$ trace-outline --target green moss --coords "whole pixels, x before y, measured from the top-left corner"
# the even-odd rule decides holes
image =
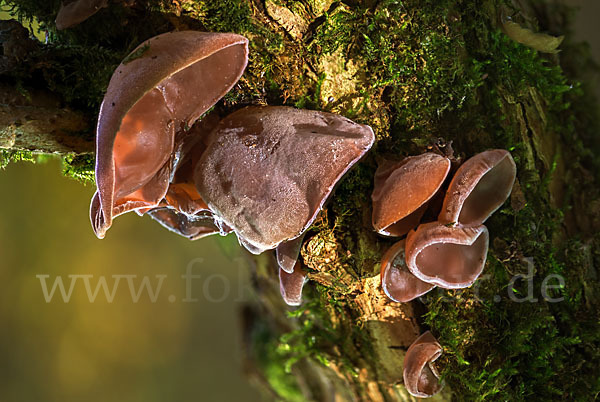
[[[150,45],[149,44],[145,44],[124,58],[121,63],[125,65],[136,59],[137,59],[143,56],[145,52],[146,52],[150,49]]]
[[[260,326],[253,329],[253,336],[252,343],[258,366],[260,367],[269,385],[278,396],[284,400],[292,402],[303,401],[302,394],[294,378],[286,369],[286,363],[288,359],[282,352],[277,338],[274,338],[272,333],[266,326]]]
[[[597,372],[600,325],[596,319],[597,307],[584,303],[583,292],[587,267],[572,259],[568,250],[577,246],[578,240],[574,239],[557,247],[552,242],[562,229],[563,212],[551,206],[549,183],[556,166],[556,158],[549,169],[539,168],[529,173],[524,167],[528,157],[520,139],[506,122],[511,116],[504,116],[497,107],[498,114],[479,115],[475,123],[497,133],[490,143],[482,143],[478,138],[464,137],[458,142],[466,148],[479,147],[499,147],[511,149],[520,168],[519,173],[527,201],[526,207],[517,213],[507,206],[496,214],[488,223],[493,242],[486,271],[489,276],[478,285],[480,301],[475,290],[436,292],[425,300],[428,310],[426,321],[445,347],[444,377],[464,400],[554,400],[558,399],[589,400],[600,390]],[[532,87],[541,93],[546,102],[548,121],[545,130],[560,133],[562,138],[572,138],[573,101],[579,103],[581,94],[577,84],[570,85],[561,68],[532,50],[515,43],[499,32],[492,30],[486,38],[479,37],[484,43],[474,55],[481,70],[487,73],[481,104],[482,110],[493,111],[501,101],[496,86],[505,86],[518,102],[527,102],[527,88]],[[518,303],[508,300],[507,285],[514,273],[523,273],[525,258],[531,258],[535,268],[533,284],[537,301]],[[566,278],[566,285],[551,296],[566,298],[562,303],[548,303],[541,298],[540,291],[543,279],[549,274],[558,274]],[[516,296],[523,297],[529,290],[524,280],[516,285]]]
[[[582,277],[550,250],[545,254],[536,249],[535,274],[532,286],[537,301],[517,303],[508,299],[506,286],[511,276],[507,271],[519,267],[519,261],[502,262],[492,254],[487,269],[488,277],[481,280],[478,296],[473,290],[449,292],[439,292],[428,297],[426,303],[429,309],[426,319],[444,346],[444,377],[464,400],[552,400],[562,398],[570,400],[592,400],[600,385],[596,374],[599,353],[597,348],[599,327],[598,322],[590,317],[594,310],[589,310],[583,301]],[[562,274],[566,279],[566,286],[549,295],[554,298],[565,297],[564,301],[557,303],[548,303],[541,300],[540,291],[543,278],[550,273]],[[524,280],[516,286],[519,298],[526,296],[528,291]],[[521,242],[526,238],[517,237]]]
[[[397,139],[409,132],[419,136],[434,126],[445,112],[460,109],[473,100],[474,89],[481,84],[481,73],[475,63],[465,62],[464,43],[461,34],[461,26],[456,3],[447,1],[404,2],[388,0],[378,3],[374,9],[366,3],[353,7],[340,6],[330,14],[318,30],[317,42],[326,54],[341,48],[354,59],[363,59],[369,79],[363,89],[368,97],[383,98],[390,107],[393,127],[380,127]],[[416,8],[428,11],[415,13],[407,12]]]
[[[253,30],[253,25],[251,19],[251,8],[248,1],[240,0],[226,0],[217,2],[200,0],[192,2],[183,2],[182,9],[191,14],[191,16],[199,21],[206,27],[207,31],[226,32],[234,32],[241,33],[248,32]]]
[[[324,341],[330,345],[334,344],[336,333],[331,326],[331,323],[323,321],[326,317],[323,313],[322,307],[316,297],[313,301],[288,314],[289,317],[297,319],[299,325],[298,329],[285,334],[280,337],[278,347],[278,351],[282,356],[286,358],[284,367],[286,372],[291,372],[291,367],[298,361],[305,358],[310,357],[323,364],[328,365],[328,358],[323,352]]]
[[[93,155],[68,155],[63,158],[63,175],[73,178],[85,184],[95,184],[94,169],[95,159]]]
[[[306,289],[304,293],[308,302],[297,309],[288,313],[288,317],[296,323],[296,329],[277,337],[266,327],[259,324],[253,330],[253,351],[270,385],[281,398],[287,401],[305,401],[294,378],[291,374],[294,365],[307,359],[316,364],[327,366],[335,364],[338,369],[352,377],[356,377],[355,363],[346,356],[356,356],[359,345],[366,344],[365,333],[356,326],[352,317],[346,317],[345,300],[339,300],[331,294],[332,289],[317,284]],[[330,321],[331,317],[336,317],[336,323]]]
[[[526,207],[517,213],[507,206],[494,216],[488,223],[493,242],[487,267],[488,278],[479,284],[479,301],[475,290],[439,292],[428,297],[426,321],[445,347],[444,377],[464,400],[557,400],[591,400],[600,390],[597,376],[599,356],[598,350],[600,327],[597,320],[597,307],[584,303],[583,292],[586,266],[572,259],[568,250],[577,246],[578,240],[574,239],[557,247],[552,243],[562,229],[563,212],[551,206],[549,183],[557,163],[546,169],[542,167],[530,172],[524,168],[527,157],[522,141],[505,122],[512,117],[504,115],[500,112],[479,116],[474,123],[479,126],[497,132],[490,144],[473,137],[463,137],[458,142],[466,149],[477,147],[499,147],[511,149],[519,166],[519,174],[527,201]],[[548,120],[545,130],[559,133],[563,139],[572,138],[573,102],[581,103],[578,84],[570,85],[561,68],[532,50],[515,43],[499,32],[492,30],[488,36],[479,38],[483,43],[474,54],[476,61],[487,75],[481,98],[481,110],[493,111],[501,102],[497,87],[505,86],[518,102],[527,102],[527,88],[532,87],[541,93],[546,102]],[[533,286],[537,303],[508,301],[507,286],[514,273],[523,273],[524,258],[531,258],[535,267]],[[544,278],[551,274],[561,274],[566,280],[565,288],[555,291],[554,297],[566,297],[562,303],[549,303],[541,299],[540,290]],[[517,297],[523,297],[529,291],[524,280],[516,285]]]
[[[326,53],[341,47],[355,58],[364,58],[367,62],[371,96],[377,96],[377,88],[383,87],[392,115],[389,138],[381,134],[376,152],[396,155],[422,151],[438,130],[445,129],[444,138],[455,140],[455,149],[468,154],[492,147],[511,149],[517,162],[527,204],[523,210],[516,212],[505,206],[488,223],[493,243],[486,272],[488,276],[474,289],[434,292],[424,299],[428,310],[425,320],[445,348],[442,366],[445,380],[462,400],[589,400],[600,391],[598,372],[600,333],[597,306],[585,299],[586,290],[597,286],[597,280],[589,278],[589,266],[571,258],[580,244],[577,238],[556,247],[553,241],[561,232],[566,206],[561,210],[551,206],[549,187],[557,165],[557,155],[550,155],[551,163],[547,168],[535,161],[535,171],[524,168],[530,159],[522,140],[508,122],[515,117],[503,113],[501,89],[514,96],[516,104],[531,102],[529,88],[534,88],[544,100],[545,118],[544,132],[556,133],[577,151],[563,150],[571,160],[596,163],[575,130],[576,114],[591,122],[580,85],[570,81],[555,61],[512,41],[495,27],[495,22],[481,16],[489,2],[440,2],[421,4],[422,13],[404,13],[415,9],[410,2],[384,2],[374,9],[364,6],[358,9],[341,6],[329,15],[319,31],[319,43]],[[342,228],[336,236],[354,256],[361,256],[360,237],[355,236],[365,219],[355,205],[368,205],[369,183],[362,180],[360,171],[348,176],[341,184],[331,208],[335,223]],[[513,273],[522,271],[524,258],[532,258],[536,269],[533,284],[538,300],[542,280],[551,273],[566,277],[566,287],[554,291],[553,297],[566,297],[563,303],[549,303],[545,301],[517,303],[508,300],[507,287]],[[367,265],[377,254],[370,243],[368,256],[348,260],[354,269]],[[510,252],[517,255],[506,261],[501,239],[508,239]],[[514,287],[519,297],[527,294],[526,282],[520,281]],[[495,133],[491,136],[477,136],[479,130]]]
[[[13,163],[23,161],[34,163],[35,162],[34,155],[29,151],[20,151],[4,150],[0,150],[0,169],[4,169],[9,163]]]

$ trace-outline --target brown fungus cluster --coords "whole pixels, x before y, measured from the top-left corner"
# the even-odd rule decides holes
[[[248,61],[248,39],[236,34],[184,31],[160,35],[143,43],[124,60],[112,76],[98,118],[96,148],[96,192],[91,202],[90,213],[92,226],[98,238],[103,238],[116,216],[131,211],[150,216],[168,229],[193,240],[209,235],[235,233],[241,245],[255,255],[274,248],[279,270],[280,291],[285,302],[293,306],[301,303],[306,274],[298,258],[305,232],[314,221],[343,175],[369,151],[375,139],[372,129],[335,114],[284,107],[247,106],[222,118],[210,109],[240,80]],[[409,157],[399,162],[381,161],[374,178],[372,225],[378,234],[389,237],[407,236],[388,249],[381,260],[381,284],[387,296],[396,302],[409,302],[437,286],[450,289],[471,286],[482,272],[487,255],[489,235],[483,222],[508,199],[516,176],[515,162],[506,150],[491,150],[476,155],[460,166],[444,192],[451,166],[449,158],[432,153]],[[410,395],[429,398],[443,387],[433,363],[442,354],[442,348],[430,332],[426,332],[409,347],[404,362],[404,382]],[[107,2],[78,0],[63,7],[62,12],[90,13]],[[437,209],[437,220],[421,223]]]
[[[381,264],[381,281],[384,292],[394,301],[406,302],[422,295],[436,286],[449,289],[470,287],[481,274],[486,261],[489,239],[488,229],[482,223],[508,199],[516,176],[516,166],[509,152],[504,150],[488,150],[469,159],[458,168],[447,189],[437,221],[419,224],[421,219],[431,199],[439,193],[450,170],[450,159],[430,153],[408,158],[396,163],[385,162],[380,165],[376,173],[373,195],[373,226],[378,233],[388,236],[399,236],[407,234],[406,239],[395,244],[384,255]]]
[[[242,245],[252,253],[258,254],[276,248],[282,297],[290,305],[300,304],[305,275],[298,260],[303,234],[314,221],[339,180],[371,147],[374,141],[373,129],[335,114],[284,107],[245,107],[221,119],[214,113],[207,113],[240,79],[248,60],[248,39],[236,34],[184,31],[159,35],[140,45],[114,72],[102,104],[97,126],[96,173],[97,191],[92,200],[90,211],[92,226],[97,236],[103,239],[114,217],[129,211],[149,215],[165,227],[192,240],[216,233],[223,235],[234,232]]]
[[[489,234],[483,223],[508,199],[516,178],[516,166],[509,152],[497,149],[480,153],[469,159],[458,168],[444,193],[443,188],[451,169],[451,161],[446,157],[431,153],[408,157],[399,162],[381,161],[375,175],[373,197],[372,226],[379,235],[390,237],[407,236],[392,245],[382,256],[380,278],[383,291],[392,300],[398,302],[408,302],[422,296],[437,286],[450,289],[471,287],[483,270],[488,252]],[[443,389],[434,361],[442,354],[442,346],[428,330],[412,343],[404,357],[403,378],[405,387],[412,396],[423,398],[431,397]]]

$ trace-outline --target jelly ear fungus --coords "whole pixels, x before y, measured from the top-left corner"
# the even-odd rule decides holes
[[[90,213],[92,225],[97,236],[103,238],[114,217],[131,210],[157,207],[166,194],[170,180],[178,161],[178,143],[185,135],[188,128],[234,86],[245,69],[248,58],[248,40],[242,36],[228,33],[207,33],[191,31],[182,31],[163,34],[144,42],[127,57],[116,70],[111,79],[100,110],[97,128],[96,151],[96,180],[98,189],[92,200]]]
[[[222,119],[214,134],[214,140],[202,156],[194,173],[194,180],[199,193],[216,216],[235,231],[240,243],[253,253],[257,254],[299,237],[313,222],[338,181],[371,147],[374,141],[374,135],[370,127],[355,123],[341,116],[328,113],[296,109],[289,107],[245,107]],[[285,271],[289,271],[294,258],[287,262],[283,261],[286,257],[297,256],[298,244],[289,244],[286,250],[279,249],[279,261]]]
[[[475,227],[452,227],[435,222],[420,225],[416,230],[409,233],[406,240],[406,264],[411,273],[423,281],[448,289],[464,288],[472,285],[482,272],[485,264],[489,242],[489,236],[487,228],[482,225]]]
[[[509,196],[516,178],[516,165],[510,153],[506,150],[496,149],[480,153],[472,157],[463,163],[457,171],[450,184],[438,220],[443,223],[454,224],[465,226],[476,226],[485,222],[506,200]]]
[[[388,297],[392,300],[398,302],[409,302],[433,289],[435,285],[423,281],[418,278],[409,271],[405,261],[405,240],[401,240],[390,247],[383,256],[381,262],[381,280],[382,288]]]
[[[63,30],[76,25],[84,21],[96,13],[101,9],[107,6],[109,0],[76,0],[74,1],[64,1],[62,2],[55,21],[56,27],[59,30]]]
[[[414,341],[408,349],[404,358],[403,371],[404,384],[408,392],[415,397],[426,398],[430,397],[441,391],[443,386],[439,379],[439,374],[433,364],[442,354],[442,347],[434,336],[428,330]]]
[[[400,236],[404,235],[417,226],[427,206],[429,200],[439,191],[449,172],[451,164],[449,159],[433,153],[425,153],[420,155],[408,157],[399,162],[382,161],[375,174],[372,198],[373,205],[372,224],[377,233],[386,236]]]

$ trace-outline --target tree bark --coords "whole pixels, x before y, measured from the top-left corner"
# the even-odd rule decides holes
[[[597,285],[598,233],[600,226],[600,196],[597,188],[599,159],[588,149],[597,149],[598,140],[593,134],[596,122],[588,96],[575,81],[589,73],[579,47],[567,41],[558,55],[544,55],[509,40],[501,30],[507,16],[533,30],[557,34],[568,33],[568,11],[557,2],[454,1],[424,2],[301,0],[234,0],[208,5],[197,0],[138,2],[132,7],[113,4],[70,33],[56,35],[56,42],[89,44],[98,25],[127,27],[128,32],[138,32],[144,16],[153,15],[152,35],[174,29],[234,30],[251,38],[251,62],[240,84],[218,108],[225,112],[251,103],[291,105],[339,113],[374,127],[378,141],[370,156],[347,176],[306,237],[300,255],[309,275],[301,308],[288,309],[280,297],[276,265],[270,253],[250,258],[256,299],[241,312],[244,331],[245,365],[249,377],[273,399],[328,401],[414,401],[402,384],[402,363],[407,347],[428,327],[446,348],[438,364],[447,388],[432,400],[517,399],[529,396],[544,381],[562,376],[575,365],[558,368],[548,363],[549,374],[541,380],[523,374],[544,352],[535,348],[537,333],[548,330],[541,323],[534,329],[520,328],[526,315],[556,322],[558,334],[542,341],[557,347],[550,353],[574,357],[600,348],[594,320],[598,307]],[[414,303],[393,303],[380,291],[379,258],[392,241],[375,237],[370,224],[370,190],[378,158],[396,158],[426,151],[447,152],[453,147],[458,161],[491,147],[510,149],[518,164],[518,179],[509,203],[489,223],[492,239],[487,271],[493,280],[482,287],[485,295],[503,290],[506,272],[522,272],[522,258],[535,258],[539,275],[576,273],[567,281],[568,306],[545,303],[515,307],[481,301],[475,290],[437,292]],[[36,52],[32,51],[3,72],[5,100],[0,108],[0,148],[62,154],[92,152],[93,144],[87,139],[96,110],[69,101],[60,90],[50,95],[44,80],[30,79],[38,86],[27,91],[44,93],[28,104],[16,95]],[[554,385],[554,397],[592,399],[598,384],[577,385],[580,367],[569,371],[567,385]],[[98,40],[102,44],[121,43],[114,52],[122,56],[142,39],[115,27],[115,38],[104,32]],[[526,352],[506,346],[505,339],[525,332],[532,347]],[[39,5],[38,18],[52,30],[48,5]],[[585,323],[585,335],[564,328],[569,319]],[[32,13],[36,0],[29,0],[30,7],[22,13]],[[493,320],[494,314],[503,316],[502,324]],[[511,371],[505,360],[510,360],[518,372]],[[577,335],[580,343],[567,344]]]
[[[16,93],[14,88],[1,87],[0,86],[0,95],[8,101],[0,105],[0,148],[8,150],[27,151],[48,154],[91,154],[94,149],[94,142],[73,134],[79,134],[89,129],[89,120],[81,114],[66,108],[61,108],[55,105],[44,105],[38,102],[49,94],[35,93],[37,104],[28,101],[21,95]],[[18,102],[20,97],[23,102]]]

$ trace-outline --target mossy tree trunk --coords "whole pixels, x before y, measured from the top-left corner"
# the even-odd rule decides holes
[[[424,329],[431,329],[445,349],[437,364],[448,386],[438,398],[518,400],[592,400],[600,390],[599,366],[598,280],[600,212],[598,140],[594,101],[587,92],[585,83],[596,70],[584,47],[569,41],[569,9],[554,1],[509,2],[505,0],[351,1],[312,0],[136,1],[133,6],[116,1],[77,28],[56,33],[53,23],[59,0],[6,0],[22,20],[36,19],[48,30],[49,44],[30,43],[21,50],[4,30],[3,90],[19,101],[8,101],[0,112],[3,159],[13,157],[23,150],[66,154],[67,173],[87,178],[93,167],[87,153],[98,107],[110,75],[120,60],[144,39],[176,28],[244,33],[251,41],[250,64],[241,82],[216,108],[223,114],[248,104],[290,105],[339,113],[374,128],[378,140],[371,154],[344,178],[330,203],[309,231],[301,253],[309,274],[301,308],[287,309],[279,295],[277,274],[271,254],[251,259],[257,300],[242,311],[247,372],[273,399],[330,401],[345,400],[402,401],[411,399],[402,385],[402,360],[407,347]],[[379,258],[394,241],[376,237],[370,227],[370,192],[378,158],[397,158],[426,151],[453,153],[458,161],[488,148],[508,148],[518,164],[518,179],[509,202],[488,222],[492,240],[484,277],[473,288],[453,291],[436,290],[414,303],[402,304],[390,302],[379,289]],[[501,29],[507,18],[535,31],[568,35],[559,54],[542,54],[509,38]],[[538,302],[510,302],[506,288],[512,276],[527,274],[532,281],[518,281],[515,291],[526,294],[532,283]],[[565,286],[550,293],[563,301],[552,304],[538,295],[543,279],[551,273],[564,276]],[[534,271],[529,273],[527,261],[534,261]],[[35,142],[45,135],[44,148]]]

